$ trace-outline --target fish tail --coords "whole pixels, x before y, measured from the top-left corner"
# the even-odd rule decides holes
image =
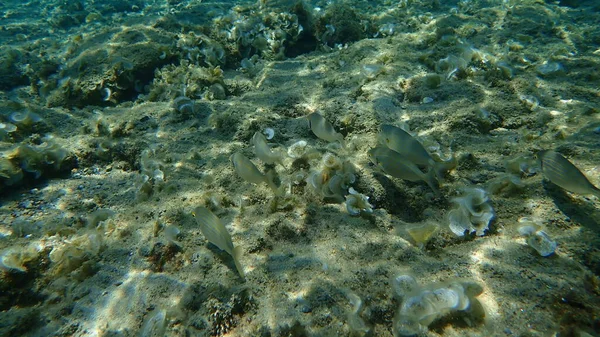
[[[284,159],[286,156],[286,155],[285,151],[280,148],[276,148],[277,158],[274,162],[280,165],[284,168],[286,168],[284,163]]]
[[[282,193],[279,189],[279,188],[275,182],[275,175],[274,170],[271,170],[267,172],[265,176],[265,181],[269,187],[271,189],[272,189],[276,196],[277,195],[281,195]]]
[[[456,157],[454,155],[449,159],[442,161],[437,161],[433,163],[432,170],[434,170],[436,176],[438,180],[443,182],[444,180],[445,175],[450,171],[456,168],[458,164]]]
[[[239,261],[241,256],[242,252],[241,248],[239,246],[233,248],[232,255],[234,262],[236,268],[238,273],[242,279],[245,279],[245,275],[242,267]]]
[[[436,171],[434,168],[430,168],[426,175],[425,176],[425,181],[435,194],[437,196],[441,195],[440,194],[439,187],[439,183],[437,179],[436,178]]]
[[[346,147],[346,143],[344,137],[341,133],[337,133],[336,137],[340,144],[342,148],[345,148]]]

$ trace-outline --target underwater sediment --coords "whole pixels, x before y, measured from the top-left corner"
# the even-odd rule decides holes
[[[600,9],[594,1],[429,1],[364,2],[270,1],[248,2],[151,1],[89,2],[51,0],[1,4],[0,130],[0,335],[5,336],[518,336],[594,336],[599,334],[600,291],[599,108],[600,30],[593,17]]]

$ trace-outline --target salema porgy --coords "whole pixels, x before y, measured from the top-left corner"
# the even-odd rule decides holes
[[[384,172],[394,177],[411,181],[423,181],[428,184],[431,189],[437,194],[439,193],[437,186],[437,182],[435,178],[433,170],[431,169],[426,173],[422,172],[414,163],[395,151],[383,146],[379,146],[369,150],[368,154],[371,162]]]
[[[428,166],[430,167],[434,165],[434,161],[432,157],[418,140],[403,129],[390,125],[385,124],[381,126],[381,130],[379,134],[379,141],[384,145],[400,154],[419,166]]]
[[[254,144],[254,148],[256,156],[266,164],[272,164],[277,163],[284,167],[281,154],[277,152],[272,151],[268,144],[265,136],[261,132],[256,132],[252,139],[252,143]]]
[[[560,187],[570,192],[585,195],[594,195],[600,198],[600,189],[594,186],[580,170],[573,164],[559,153],[551,150],[544,150],[537,153],[544,177]]]
[[[272,179],[268,176],[263,174],[249,159],[240,153],[236,152],[230,158],[234,166],[236,173],[244,180],[258,185],[262,183],[266,183],[277,195],[278,189],[276,185]]]
[[[406,131],[400,128],[387,124],[383,124],[378,135],[378,139],[379,143],[398,153],[418,166],[433,169],[436,176],[440,181],[443,180],[445,173],[453,169],[457,166],[457,159],[453,156],[446,160],[437,159],[431,156],[430,154],[420,142]]]
[[[312,131],[318,138],[331,142],[339,141],[342,146],[345,146],[344,139],[343,135],[335,131],[332,124],[328,121],[321,115],[315,112],[310,114],[306,117],[308,120],[309,126]]]
[[[231,236],[224,225],[219,218],[206,208],[201,206],[195,208],[194,213],[193,213],[197,220],[201,231],[208,241],[216,246],[220,249],[225,251],[232,256],[237,270],[240,276],[244,279],[244,273],[240,263],[239,262],[239,257],[241,253],[241,249],[238,247],[234,247]]]

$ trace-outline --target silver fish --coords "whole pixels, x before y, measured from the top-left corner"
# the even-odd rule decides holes
[[[266,183],[271,189],[277,193],[277,187],[273,181],[270,177],[266,176],[246,157],[240,153],[236,152],[231,156],[231,160],[234,166],[236,173],[243,179],[251,183],[257,184]]]
[[[193,214],[200,226],[201,231],[208,241],[216,246],[220,249],[225,251],[232,256],[237,270],[240,276],[244,279],[244,273],[239,260],[241,253],[241,249],[238,247],[234,247],[231,236],[224,225],[219,218],[206,208],[201,206],[197,206],[194,211]]]
[[[369,150],[368,154],[371,161],[374,164],[385,173],[394,177],[411,181],[423,181],[437,194],[439,193],[435,176],[434,170],[430,169],[427,173],[422,172],[415,164],[400,154],[386,147],[379,146]]]
[[[403,129],[391,125],[383,124],[378,135],[378,139],[379,143],[400,154],[413,163],[421,167],[426,167],[430,170],[433,169],[438,180],[443,181],[444,174],[457,166],[457,159],[453,156],[447,160],[443,160],[438,157],[432,157],[422,144],[418,140]]]
[[[434,166],[434,161],[432,157],[418,140],[403,129],[390,125],[385,124],[381,126],[381,130],[379,134],[379,139],[380,143],[397,152],[419,166]]]
[[[272,151],[268,144],[266,137],[260,132],[256,132],[252,139],[256,156],[265,163],[268,164],[278,163],[282,166],[284,166],[281,153],[277,151]]]
[[[600,189],[593,185],[581,171],[573,164],[559,153],[551,150],[544,150],[537,153],[537,155],[540,162],[543,176],[558,186],[570,192],[585,195],[594,195],[600,199]]]
[[[309,124],[309,126],[313,132],[318,138],[331,142],[339,141],[342,146],[345,146],[343,134],[337,133],[330,122],[326,120],[323,116],[316,112],[308,115],[307,117]]]

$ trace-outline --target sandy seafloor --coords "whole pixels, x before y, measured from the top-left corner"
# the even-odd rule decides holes
[[[1,68],[0,121],[17,125],[17,131],[0,133],[2,155],[23,178],[10,180],[4,167],[0,206],[0,250],[4,260],[0,276],[0,336],[392,336],[392,322],[401,302],[393,295],[392,277],[409,272],[422,284],[460,280],[474,282],[483,289],[470,310],[454,312],[434,321],[422,336],[600,336],[600,199],[568,193],[544,180],[535,166],[524,160],[520,187],[489,195],[496,216],[483,236],[456,237],[447,227],[451,200],[465,186],[486,188],[488,181],[506,174],[506,161],[544,149],[555,149],[571,160],[596,186],[600,185],[600,11],[594,1],[553,3],[541,1],[433,1],[347,2],[349,7],[360,20],[354,42],[325,35],[328,29],[303,27],[312,37],[308,47],[290,43],[285,55],[268,52],[263,39],[243,52],[257,55],[252,68],[241,69],[241,55],[224,46],[226,30],[254,15],[269,28],[268,12],[293,11],[294,3],[272,2],[238,4],[163,1],[75,2],[3,1],[0,5]],[[356,167],[355,190],[370,197],[374,213],[351,217],[343,204],[329,202],[303,182],[288,186],[299,169],[316,170],[318,161],[284,159],[284,166],[263,165],[254,154],[250,138],[268,127],[276,132],[270,144],[284,149],[301,139],[316,153],[332,153]],[[393,178],[375,170],[366,153],[375,145],[380,124],[407,125],[422,142],[460,162],[441,184],[441,196],[434,196],[425,184]],[[225,222],[236,246],[241,246],[245,281],[238,277],[231,256],[207,243],[191,213],[200,204],[209,207]],[[266,184],[255,185],[238,178],[228,157],[240,150],[264,172],[273,169],[286,195],[276,197]],[[520,217],[535,217],[557,244],[555,255],[540,257],[517,231]],[[346,148],[316,138],[303,117],[318,110],[346,139]],[[406,235],[407,223],[435,222],[441,229],[421,248]],[[361,332],[350,327],[352,293],[365,303],[358,314],[370,330]],[[452,55],[459,57],[471,49],[474,56],[453,73],[438,61]],[[48,143],[58,148],[58,159],[30,159],[24,148],[46,149]],[[304,7],[314,19],[327,11],[328,3],[306,3]],[[191,107],[173,99],[186,95],[193,102]],[[174,225],[181,232],[175,238],[167,235]],[[15,122],[23,114],[34,120]]]

